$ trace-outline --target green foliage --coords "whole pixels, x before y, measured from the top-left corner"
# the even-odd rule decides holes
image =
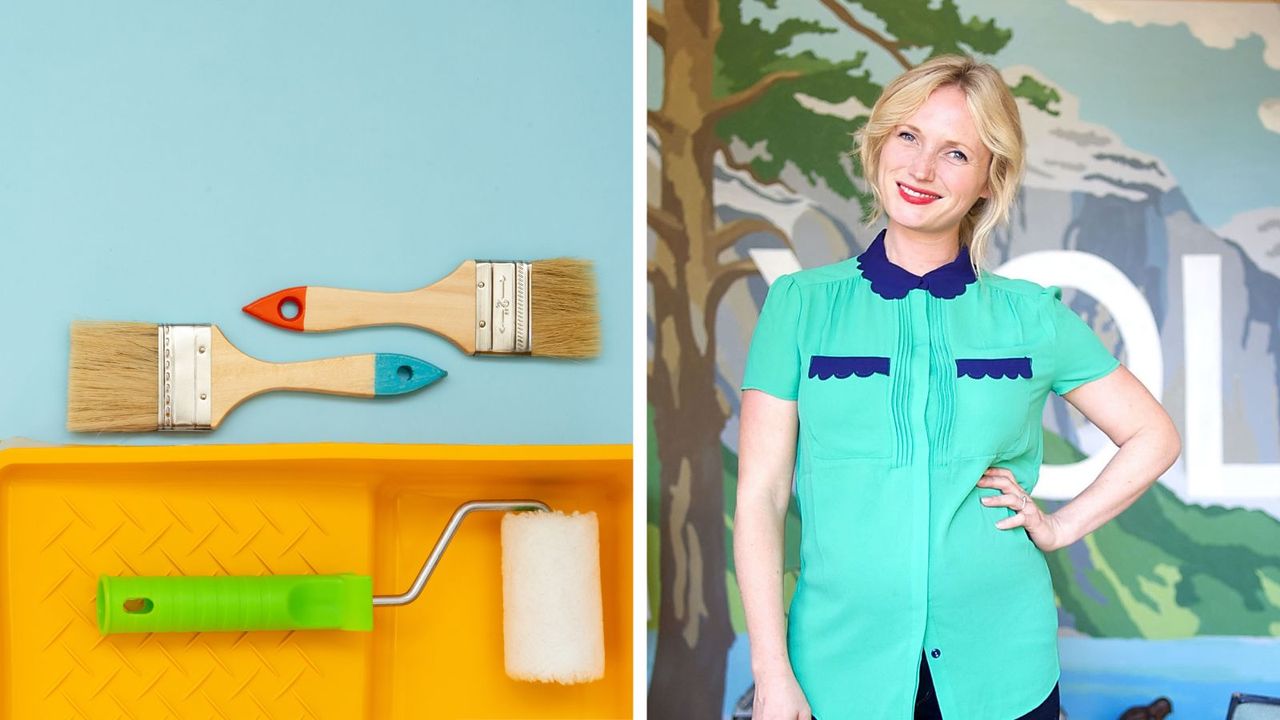
[[[853,147],[852,134],[863,123],[817,113],[803,107],[796,98],[798,92],[836,105],[853,96],[869,107],[882,91],[866,71],[855,74],[867,55],[859,52],[855,59],[837,62],[822,58],[811,52],[788,53],[788,49],[797,38],[807,34],[826,34],[838,32],[814,22],[792,18],[781,21],[774,30],[766,30],[760,18],[743,23],[740,0],[724,0],[721,4],[721,18],[724,29],[716,49],[716,76],[712,90],[720,97],[749,88],[771,72],[788,71],[804,73],[801,78],[778,83],[754,103],[721,120],[715,131],[725,142],[736,136],[751,146],[763,139],[767,144],[767,154],[752,161],[752,171],[764,182],[775,182],[787,162],[793,163],[814,182],[821,177],[831,189],[846,197],[862,197],[839,158]]]
[[[1086,456],[1059,435],[1042,427],[1043,439],[1043,463],[1051,465],[1062,464],[1070,464],[1083,460]]]
[[[1003,48],[1012,37],[1012,31],[998,27],[994,19],[982,20],[975,16],[963,20],[953,0],[945,0],[937,7],[933,7],[935,0],[858,0],[849,3],[856,17],[857,6],[861,6],[882,20],[890,39],[896,38],[899,48],[904,50],[928,48],[930,57],[945,54],[994,54]]]
[[[1045,85],[1028,75],[1024,75],[1016,86],[1012,87],[1011,91],[1014,96],[1025,98],[1035,107],[1053,116],[1060,116],[1060,111],[1049,106],[1061,101],[1061,97],[1056,89]]]
[[[1117,518],[1093,533],[1087,541],[1046,556],[1062,610],[1073,618],[1077,630],[1098,637],[1183,637],[1191,635],[1280,635],[1280,597],[1268,596],[1267,581],[1280,575],[1280,522],[1264,512],[1187,504],[1158,482]],[[1045,459],[1056,463],[1075,462],[1085,457],[1059,437],[1046,431]]]
[[[648,614],[647,629],[652,630],[657,630],[661,599],[660,550],[660,533],[656,520],[656,516],[651,515],[646,525],[646,559]]]
[[[768,74],[780,71],[801,72],[803,77],[778,83],[756,101],[721,120],[715,131],[726,142],[736,136],[752,147],[764,140],[766,152],[750,162],[752,172],[763,182],[776,182],[787,163],[793,164],[814,184],[821,182],[844,198],[855,198],[865,207],[870,207],[871,193],[861,191],[853,180],[862,172],[853,152],[853,134],[865,124],[865,116],[849,119],[816,112],[801,105],[796,96],[802,94],[837,106],[852,97],[869,109],[884,89],[863,67],[868,51],[860,51],[852,60],[835,61],[823,58],[810,51],[796,52],[789,49],[802,36],[843,32],[872,52],[889,52],[842,26],[832,28],[811,20],[788,18],[769,31],[759,18],[744,23],[741,4],[750,0],[722,0],[721,7],[722,34],[716,48],[714,93],[718,98],[749,88]],[[928,48],[931,55],[954,52],[995,53],[1007,43],[1012,32],[998,27],[994,20],[962,19],[953,1],[946,0],[937,8],[928,0],[860,0],[850,10],[857,17],[869,21],[868,12],[883,20],[892,42],[902,49]],[[754,0],[774,9],[777,2]]]
[[[1085,562],[1088,558],[1078,559],[1080,544],[1045,555],[1059,608],[1071,618],[1069,624],[1082,633],[1096,637],[1138,637],[1142,635],[1126,610],[1116,590],[1103,573]],[[1093,535],[1107,534],[1112,529],[1105,525]]]
[[[831,34],[837,31],[814,22],[791,18],[784,20],[772,31],[766,30],[759,18],[746,25],[741,20],[741,0],[725,0],[721,4],[721,18],[724,28],[716,49],[716,71],[713,81],[713,95],[724,96],[748,88],[767,74],[779,70],[791,70],[813,72],[833,67],[834,63],[816,58],[811,52],[798,56],[789,56],[784,53],[795,39],[805,34]]]
[[[1118,527],[1133,536],[1157,542],[1168,554],[1178,559],[1182,580],[1177,586],[1178,605],[1200,610],[1203,634],[1266,634],[1271,623],[1280,620],[1280,609],[1267,601],[1257,573],[1260,568],[1280,569],[1280,522],[1264,512],[1216,507],[1203,507],[1183,504],[1172,492],[1157,484],[1133,506],[1114,521]],[[1224,595],[1233,599],[1231,603],[1223,602]]]
[[[800,93],[836,105],[853,96],[866,105],[873,104],[881,88],[871,82],[867,73],[855,76],[847,74],[849,63],[810,74],[801,79],[774,87],[749,108],[725,118],[717,127],[717,134],[726,139],[736,136],[749,145],[765,140],[767,153],[751,161],[753,173],[764,182],[775,182],[787,163],[793,164],[815,184],[821,179],[833,191],[844,197],[855,197],[866,206],[872,197],[857,187],[852,180],[852,168],[840,160],[854,150],[853,134],[865,124],[865,116],[849,120],[834,116],[816,113],[802,106],[795,96]]]

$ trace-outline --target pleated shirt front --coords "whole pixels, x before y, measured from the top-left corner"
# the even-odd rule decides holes
[[[1119,364],[1088,326],[1060,300],[1060,289],[986,273],[975,278],[965,249],[955,261],[919,277],[889,262],[881,233],[864,254],[850,260],[781,277],[770,288],[751,342],[743,385],[798,404],[799,422],[795,481],[802,523],[800,576],[789,612],[788,645],[793,668],[817,718],[911,718],[922,651],[926,654],[944,718],[1013,719],[1039,706],[1058,680],[1057,615],[1046,559],[1022,529],[1000,530],[993,525],[1014,511],[980,504],[981,497],[1000,493],[975,485],[988,466],[1009,468],[1027,493],[1036,485],[1043,452],[1041,417],[1048,392],[1062,394],[1113,371]]]

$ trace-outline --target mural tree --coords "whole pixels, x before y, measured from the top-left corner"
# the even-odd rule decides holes
[[[751,261],[722,259],[740,240],[759,233],[790,240],[769,221],[752,217],[719,223],[712,195],[716,157],[764,183],[778,182],[786,163],[847,198],[867,199],[854,181],[861,169],[849,158],[850,134],[866,121],[813,110],[856,98],[865,108],[873,105],[882,88],[864,66],[866,52],[839,62],[800,48],[814,36],[850,32],[850,41],[887,54],[905,70],[913,65],[907,54],[920,57],[951,52],[995,53],[1011,36],[989,20],[963,19],[952,0],[932,8],[932,0],[817,0],[801,7],[810,17],[780,16],[778,0],[665,0],[661,9],[648,8],[648,37],[663,51],[662,104],[647,115],[659,146],[658,200],[648,208],[648,224],[657,241],[647,269],[653,321],[652,358],[648,378],[660,470],[660,601],[656,655],[648,702],[651,718],[714,718],[722,714],[726,653],[734,638],[727,607],[723,469],[720,438],[732,407],[716,383],[716,316],[722,298],[737,281],[758,272]],[[734,136],[751,146],[763,141],[768,151],[739,166],[726,150]],[[748,20],[743,10],[757,11]]]

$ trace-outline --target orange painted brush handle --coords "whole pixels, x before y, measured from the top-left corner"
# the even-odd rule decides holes
[[[305,285],[279,291],[259,299],[243,307],[243,311],[259,319],[282,328],[297,331],[303,331],[308,289]]]
[[[323,332],[379,325],[413,325],[413,315],[420,305],[419,291],[388,293],[321,287],[302,286],[278,291],[253,302],[243,308],[246,313],[275,326],[291,330],[307,332]],[[297,306],[291,316],[290,305]]]
[[[446,277],[428,286],[410,291],[389,293],[315,286],[299,286],[276,291],[243,307],[245,312],[269,324],[286,329],[305,332],[324,332],[379,325],[406,325],[420,328],[445,337],[469,355],[476,350],[476,273],[474,261],[466,261]],[[291,304],[297,307],[296,315],[288,315]]]

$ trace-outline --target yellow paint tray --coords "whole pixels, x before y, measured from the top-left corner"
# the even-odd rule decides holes
[[[323,444],[223,446],[22,448],[0,453],[0,718],[455,718],[626,718],[632,711],[632,463],[630,446],[448,446]],[[324,631],[99,635],[95,615],[95,588],[98,575],[246,575],[354,572],[373,576],[375,593],[394,594],[407,588],[454,509],[467,499],[536,498],[561,511],[595,511],[599,517],[606,648],[605,679],[577,686],[522,683],[506,678],[503,660],[500,513],[475,513],[463,523],[419,600],[401,608],[375,608],[373,633]]]

